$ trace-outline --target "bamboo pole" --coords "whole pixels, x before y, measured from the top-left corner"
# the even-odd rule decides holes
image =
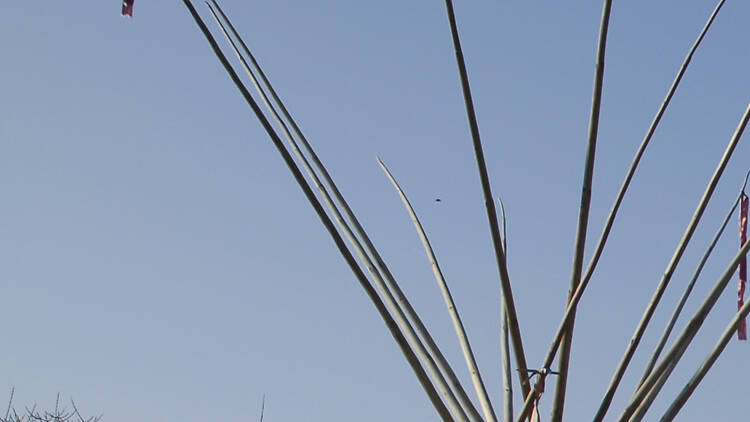
[[[380,158],[377,158],[378,163],[394,187],[407,210],[424,248],[431,265],[432,270],[442,294],[456,333],[468,369],[486,421],[498,422],[482,378],[466,332],[446,281],[443,275],[432,247],[420,221],[404,192],[390,171]]]
[[[666,343],[677,320],[706,262],[722,234],[733,214],[740,202],[746,186],[750,172],[748,172],[745,178],[739,195],[731,208],[727,214],[722,224],[716,233],[711,243],[699,262],[699,264],[684,291],[652,355],[641,378],[639,385],[647,378],[650,373]]]
[[[718,358],[724,350],[736,331],[737,327],[742,319],[746,318],[750,311],[750,301],[744,303],[742,308],[739,311],[732,319],[707,357],[681,391],[660,420],[662,422],[667,422],[673,420]]]
[[[699,264],[678,303],[669,322],[666,327],[639,383],[639,387],[650,374],[678,318],[680,313],[702,270],[707,260],[719,239],[741,199],[744,191],[744,184],[740,194],[725,218],[720,228],[715,235],[711,243],[701,259]],[[636,422],[642,420],[651,405],[676,365],[674,361],[659,379],[655,387],[651,388],[646,398],[642,400],[629,422]],[[744,182],[747,183],[747,176]]]
[[[720,0],[706,22],[682,63],[676,76],[654,118],[632,162],[608,217],[605,227],[599,240],[581,283],[583,290],[587,286],[604,248],[620,205],[628,188],[639,163],[657,127],[688,67],[694,55],[726,0]],[[626,350],[624,357],[613,375],[604,397],[594,418],[594,422],[601,422],[606,414],[628,364],[643,333],[636,332],[636,342]]]
[[[484,196],[484,200],[497,264],[500,277],[503,301],[506,305],[510,332],[518,371],[521,388],[524,396],[529,393],[530,389],[525,354],[523,348],[522,339],[504,253],[502,246],[496,212],[480,136],[479,129],[474,108],[468,76],[460,42],[452,0],[445,0],[446,8],[449,21],[463,95],[473,143],[479,174]]]
[[[628,422],[632,422],[641,421],[660,392],[662,388],[675,368],[678,362],[678,359],[673,359],[661,374],[645,396],[636,407],[636,409],[632,415],[628,420]],[[683,353],[687,346],[684,346],[680,351],[679,356]]]
[[[663,348],[684,304],[692,289],[708,257],[719,239],[737,207],[744,193],[750,174],[749,170],[745,178],[737,199],[728,213],[706,252],[703,256],[694,274],[684,292],[677,306],[641,379],[639,386],[646,380],[657,361],[659,354]],[[636,422],[642,420],[649,408],[653,402],[669,376],[676,366],[676,362],[673,361],[662,376],[660,376],[655,386],[651,388],[645,399],[641,401],[633,416],[629,420],[629,422]]]
[[[606,44],[612,0],[605,0],[603,3],[595,70],[588,136],[588,142],[580,211],[576,241],[576,246],[566,318],[558,330],[556,338],[546,356],[537,385],[544,385],[545,380],[560,343],[563,349],[560,361],[559,378],[557,385],[551,418],[554,422],[562,419],[565,392],[570,351],[570,345],[577,301],[573,301],[580,277],[588,218],[595,151],[598,129],[599,114],[600,110],[605,62]],[[526,400],[517,421],[523,421],[531,409],[534,397],[541,392],[535,391],[525,393]]]
[[[744,130],[750,117],[750,104],[749,104],[721,160],[707,188],[695,213],[688,229],[691,234],[694,229],[693,223],[697,223],[703,211],[714,190],[716,185]],[[554,338],[544,362],[547,366],[552,361],[566,324],[571,314],[571,312],[580,300],[585,285],[581,284],[578,288],[557,330]],[[533,395],[528,395],[524,404],[524,408],[521,415],[525,417],[524,412],[529,413],[533,399]],[[548,371],[544,371],[541,377],[542,381],[546,376]],[[523,417],[519,417],[518,422],[523,421]],[[603,419],[603,414],[596,416]],[[648,388],[654,385],[650,384]],[[683,239],[687,234],[687,230]]]
[[[584,257],[591,198],[592,186],[598,131],[605,65],[606,44],[611,6],[611,1],[607,0],[604,4],[599,36],[597,56],[595,67],[595,77],[589,121],[588,137],[579,213],[568,297],[569,304],[580,282]],[[558,362],[558,374],[551,413],[550,422],[562,422],[574,326],[576,313],[574,308],[564,335],[562,339],[560,355]]]
[[[377,267],[373,272],[372,263],[366,254],[360,254],[361,259],[369,263],[367,267],[382,293],[387,297],[391,295],[395,298],[397,307],[409,318],[414,325],[414,330],[423,338],[426,348],[432,356],[424,356],[430,363],[433,359],[441,373],[430,371],[438,380],[444,377],[448,379],[450,391],[442,390],[446,397],[455,396],[460,405],[452,407],[456,413],[466,412],[472,420],[479,420],[481,417],[463,388],[453,370],[408,300],[380,255],[317,155],[297,124],[281,100],[255,58],[252,54],[244,41],[216,2],[212,0],[213,5],[222,17],[245,53],[286,120],[288,121],[298,139],[330,189],[332,194],[343,210],[367,250],[374,259]],[[287,131],[288,138],[293,144],[298,157],[303,163],[307,162]],[[318,180],[317,185],[322,194],[330,200],[329,196],[322,184]],[[340,224],[345,224],[335,206],[331,205]],[[252,79],[256,80],[254,75],[246,65],[246,70]],[[313,170],[308,168],[308,174],[317,180]],[[351,237],[353,244],[359,245],[355,237]],[[381,280],[385,283],[385,287],[381,284]],[[282,127],[286,126],[281,122]]]
[[[501,332],[501,363],[502,367],[503,407],[504,421],[508,422],[513,421],[513,407],[512,370],[510,360],[510,352],[507,308],[503,300],[502,307]],[[500,207],[502,230],[502,237],[504,256],[507,263],[508,251],[507,244],[506,221],[506,215],[503,203],[500,197],[497,197]]]
[[[183,0],[183,2],[210,45],[215,54],[267,133],[282,157],[287,166],[329,233],[337,247],[375,307],[399,346],[442,420],[453,422],[453,418],[438,394],[416,356],[407,343],[403,335],[375,290],[369,282],[323,208],[291,156],[284,146],[280,138],[244,85],[221,50],[205,24],[196,11],[190,0]]]
[[[750,117],[750,103],[749,103],[726,149],[722,158],[713,175],[686,231],[671,262],[667,272],[657,288],[648,307],[641,320],[642,325],[646,321],[649,311],[652,313],[666,286],[664,280],[668,280],[667,275],[672,273],[680,254],[684,251],[687,242],[695,229],[732,154],[744,131]],[[666,369],[671,359],[679,353],[679,348],[675,349],[678,342],[676,341],[671,353],[664,357],[661,363],[654,369],[649,377],[641,384],[630,403],[619,419],[627,421]],[[717,290],[719,282],[696,314],[696,318],[703,311],[708,312],[718,296]],[[703,321],[696,322],[695,316],[678,340],[681,341],[694,323],[700,325]],[[726,281],[732,276],[730,272]]]
[[[658,382],[662,376],[667,377],[669,369],[677,364],[701,327],[706,318],[734,274],[741,259],[744,258],[750,248],[750,242],[745,242],[716,283],[706,298],[683,331],[662,360],[656,366],[651,374],[636,392],[626,408],[618,419],[619,422],[628,421],[646,397],[654,388],[658,389],[665,382]]]
[[[503,413],[505,421],[513,421],[513,400],[512,371],[510,359],[510,350],[508,326],[508,321],[507,308],[503,303],[502,307],[501,332],[501,354],[502,376],[503,400]]]
[[[303,154],[283,121],[260,86],[258,80],[250,69],[245,59],[240,53],[236,45],[227,32],[225,27],[216,14],[213,8],[209,3],[209,9],[248,74],[265,105],[272,114],[282,130],[289,143],[292,150],[321,194],[325,204],[334,217],[340,228],[375,282],[387,306],[411,346],[424,364],[448,405],[457,419],[462,420],[468,420],[464,409],[458,402],[454,393],[445,380],[439,368],[407,319],[402,309],[386,286],[383,279],[338,210],[327,191]]]

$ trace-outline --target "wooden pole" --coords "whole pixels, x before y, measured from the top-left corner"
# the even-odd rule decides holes
[[[624,422],[629,420],[648,394],[656,394],[666,379],[660,380],[663,376],[668,377],[670,369],[676,365],[683,355],[688,346],[692,341],[708,315],[734,274],[740,261],[750,251],[750,242],[745,242],[716,283],[706,298],[668,352],[633,396],[626,408],[618,419],[619,422]]]
[[[183,0],[183,2],[210,45],[215,54],[273,142],[287,166],[329,233],[337,247],[372,302],[405,356],[442,420],[447,421],[453,421],[452,417],[424,370],[380,298],[362,271],[320,203],[279,137],[228,61],[203,21],[197,13],[190,0]]]
[[[648,377],[665,345],[678,318],[705,264],[722,234],[733,214],[739,204],[750,174],[750,172],[748,172],[739,195],[731,208],[727,214],[722,224],[717,232],[708,248],[702,257],[694,273],[684,291],[652,355],[641,378],[639,385]]]
[[[501,360],[502,370],[503,402],[503,407],[504,421],[508,422],[513,421],[513,400],[512,377],[512,370],[510,360],[510,352],[507,309],[503,300],[502,307],[501,332]],[[500,197],[498,197],[498,202],[500,206],[502,229],[503,250],[505,254],[506,262],[508,257],[507,237],[506,228],[506,215],[503,203]]]
[[[605,0],[603,4],[599,35],[589,127],[589,138],[584,175],[584,179],[574,261],[570,295],[564,320],[559,327],[554,340],[541,367],[542,371],[536,385],[544,385],[545,380],[557,352],[559,345],[563,344],[563,353],[568,353],[560,358],[560,378],[556,390],[552,414],[552,420],[561,420],[563,411],[570,346],[570,337],[564,341],[566,333],[572,334],[573,323],[575,316],[575,312],[580,295],[576,298],[576,292],[584,286],[579,285],[582,256],[585,245],[585,237],[590,199],[590,194],[598,126],[599,115],[602,93],[607,36],[612,0]],[[525,402],[517,421],[522,422],[529,414],[535,397],[540,391],[525,392]]]
[[[670,406],[664,415],[660,420],[662,422],[668,422],[673,420],[690,397],[694,391],[726,347],[728,343],[734,335],[740,322],[750,313],[750,301],[744,303],[742,307],[739,311],[732,319],[707,357]]]
[[[724,221],[721,228],[714,238],[713,242],[699,264],[699,267],[679,303],[675,313],[670,321],[668,325],[668,329],[672,327],[680,310],[700,271],[703,266],[708,255],[713,248],[742,198],[750,175],[750,170],[746,175],[745,179],[737,199]],[[673,359],[672,363],[668,367],[664,373],[660,376],[655,386],[651,388],[645,398],[641,401],[632,417],[630,417],[629,422],[637,422],[643,419],[646,413],[677,364],[677,360]],[[639,386],[648,378],[658,355],[669,333],[666,330],[659,344],[646,371],[643,376]]]
[[[443,275],[433,249],[419,219],[404,192],[394,177],[380,158],[376,158],[379,164],[394,187],[407,210],[418,234],[431,265],[432,270],[442,294],[456,333],[468,369],[486,421],[498,422],[482,378],[466,332],[446,281]]]
[[[711,243],[699,262],[698,266],[685,289],[675,309],[641,378],[639,386],[648,378],[675,324],[707,260],[726,227],[742,197],[750,172],[748,172],[739,195],[724,220],[720,228],[715,235]],[[674,361],[667,370],[659,379],[656,386],[651,389],[645,399],[642,400],[634,414],[629,420],[629,422],[636,422],[642,420],[658,393],[676,365]]]
[[[660,375],[655,383],[648,392],[645,397],[641,400],[632,416],[628,420],[628,422],[632,422],[641,421],[656,398],[677,364],[679,359],[672,359],[672,360],[664,372]],[[687,346],[683,347],[678,355],[681,356]]]
[[[225,27],[216,14],[212,6],[208,4],[212,14],[252,81],[267,108],[280,126],[289,143],[292,150],[321,194],[324,202],[338,224],[340,229],[347,238],[377,286],[387,306],[409,343],[425,366],[454,415],[458,420],[468,420],[465,412],[457,400],[454,393],[445,380],[434,360],[420,339],[414,328],[407,319],[402,308],[398,304],[386,286],[383,279],[338,210],[327,191],[303,154],[283,121],[260,86],[257,79],[249,67],[245,59],[240,53],[236,45],[229,35]]]
[[[611,7],[611,0],[605,0],[603,8],[595,69],[594,84],[589,121],[588,138],[584,169],[579,213],[568,297],[566,305],[570,302],[580,282],[583,263],[590,207],[595,156],[598,134],[598,129],[604,77],[606,45]],[[550,422],[561,422],[563,415],[568,373],[575,319],[575,308],[574,308],[561,343],[560,357],[558,361],[558,374],[551,413]]]
[[[484,199],[497,264],[500,277],[503,301],[506,305],[510,332],[522,392],[525,396],[530,390],[525,354],[523,348],[522,339],[502,244],[496,212],[476,117],[465,63],[459,37],[452,0],[445,0],[446,6],[453,42],[462,90],[474,148]]]
[[[481,417],[463,388],[453,370],[401,289],[384,261],[344,198],[325,167],[278,95],[252,53],[217,3],[212,0],[214,6],[222,17],[252,64],[257,73],[284,117],[292,127],[292,129],[335,198],[351,223],[355,233],[359,236],[365,248],[374,259],[379,277],[383,279],[390,293],[414,326],[415,330],[421,335],[425,345],[444,377],[448,380],[450,388],[463,409],[473,419],[477,420]]]
[[[693,216],[657,288],[641,319],[634,336],[631,340],[628,348],[619,365],[616,374],[622,375],[630,360],[638,343],[666,288],[687,245],[690,240],[721,177],[726,166],[734,151],[736,146],[739,141],[750,118],[750,103],[746,109],[717,167],[714,172]],[[639,394],[640,398],[637,400],[638,404],[653,385],[653,382],[647,388]],[[653,381],[657,379],[653,374],[648,378]],[[632,411],[626,411],[628,418],[632,415]],[[645,382],[641,387],[646,386]]]
[[[716,185],[744,130],[750,117],[750,104],[749,104],[720,162],[710,182],[692,219],[688,230],[691,234],[694,229],[693,225],[697,223],[703,211],[714,190]],[[556,332],[555,336],[544,361],[544,369],[552,362],[564,330],[572,311],[579,301],[582,295],[585,285],[581,284],[577,289]],[[527,395],[521,415],[516,421],[521,422],[531,409],[534,395]],[[542,381],[547,375],[547,371],[544,371],[541,377]],[[683,237],[684,240],[687,233]],[[652,384],[647,388],[651,388]]]
[[[594,254],[589,264],[582,283],[585,288],[598,262],[612,226],[614,219],[636,169],[659,123],[691,61],[694,54],[704,38],[726,0],[720,0],[717,4],[682,63],[678,72],[651,124],[638,150],[613,206]],[[636,344],[628,347],[610,382],[604,397],[594,418],[593,422],[601,422],[606,414],[626,368],[642,335],[635,335]]]

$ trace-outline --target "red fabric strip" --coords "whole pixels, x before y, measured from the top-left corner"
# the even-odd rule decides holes
[[[132,17],[133,15],[133,8],[134,0],[123,0],[122,5],[122,16],[127,16]]]
[[[748,196],[743,193],[741,197],[739,224],[740,232],[740,248],[744,245],[747,240],[747,228],[748,206]],[[746,257],[743,257],[739,264],[739,274],[738,297],[738,310],[742,308],[744,301],[744,294],[747,277],[747,262]],[[737,329],[738,339],[741,340],[747,340],[747,332],[745,319],[742,319]]]

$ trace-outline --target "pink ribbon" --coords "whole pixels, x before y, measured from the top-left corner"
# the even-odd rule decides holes
[[[747,240],[747,228],[748,206],[748,197],[744,192],[741,197],[739,222],[740,234],[740,248],[744,245]],[[738,297],[737,301],[738,305],[738,310],[742,308],[744,301],[744,294],[747,277],[747,262],[746,257],[743,257],[739,264],[739,274]],[[743,317],[737,329],[738,339],[741,340],[747,340],[746,320]]]

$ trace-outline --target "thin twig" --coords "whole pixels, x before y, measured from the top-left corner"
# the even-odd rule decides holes
[[[432,384],[413,351],[408,345],[403,335],[375,290],[369,282],[333,224],[289,153],[285,148],[282,141],[244,85],[221,50],[205,24],[196,11],[190,0],[182,0],[186,7],[204,35],[217,57],[269,136],[285,162],[287,166],[329,233],[337,247],[370,299],[373,303],[402,351],[441,418],[446,421],[453,421],[450,413]]]
[[[5,419],[7,419],[9,415],[10,411],[12,407],[12,402],[14,397],[15,387],[13,386],[11,390],[10,396],[9,398],[8,405],[5,416]]]
[[[506,305],[510,331],[522,393],[526,395],[530,390],[528,375],[526,371],[527,366],[518,319],[501,239],[497,217],[477,121],[467,72],[459,37],[452,0],[446,0],[446,6],[456,57],[465,105],[471,133],[476,160],[481,182],[486,210],[501,283],[503,301]]]
[[[485,421],[497,421],[491,402],[483,381],[467,335],[449,288],[443,275],[432,247],[420,221],[404,192],[394,177],[380,158],[376,158],[379,164],[396,190],[409,214],[421,241],[431,265],[432,270],[442,294],[457,336],[477,395],[485,417]]]
[[[482,419],[463,388],[454,372],[395,279],[382,258],[312,147],[276,92],[249,48],[216,2],[212,0],[213,5],[222,17],[252,64],[255,70],[297,137],[354,228],[369,254],[375,259],[375,265],[369,258],[333,203],[328,192],[313,171],[280,117],[259,85],[257,79],[230,38],[230,43],[266,104],[283,130],[294,152],[323,196],[325,202],[368,270],[386,300],[386,304],[396,316],[396,321],[405,332],[407,339],[427,366],[445,398],[459,419],[464,419],[467,413],[472,419]],[[424,346],[414,332],[418,332],[424,341]],[[414,324],[413,328],[404,315]],[[444,377],[448,379],[447,384]]]
[[[89,417],[88,419],[84,419],[80,412],[75,404],[75,403],[71,398],[71,404],[74,410],[73,414],[79,417],[79,422],[97,422],[102,419],[102,415],[94,416]]]

